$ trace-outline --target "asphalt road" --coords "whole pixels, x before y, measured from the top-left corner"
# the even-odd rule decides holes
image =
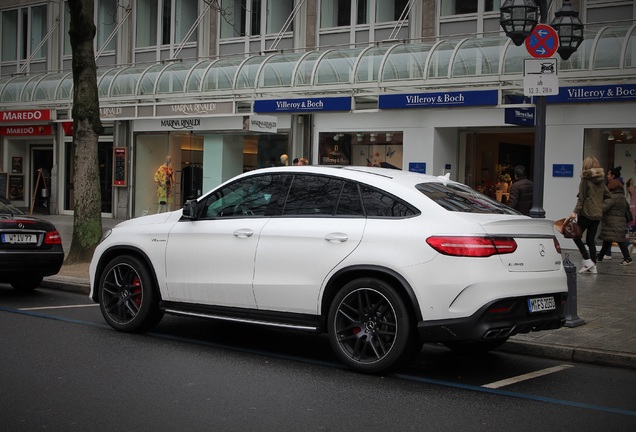
[[[25,296],[0,283],[0,429],[10,431],[260,431],[436,431],[488,431],[499,430],[526,431],[632,431],[636,429],[636,371],[589,366],[496,352],[479,357],[460,356],[440,346],[426,346],[411,366],[387,376],[369,376],[351,372],[338,363],[325,337],[256,327],[169,316],[152,332],[139,335],[118,333],[106,325],[97,306],[81,295],[44,289]]]

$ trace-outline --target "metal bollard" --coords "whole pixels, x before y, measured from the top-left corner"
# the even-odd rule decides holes
[[[585,324],[585,321],[578,317],[577,312],[577,268],[569,259],[569,254],[566,254],[563,263],[567,278],[568,292],[568,298],[565,307],[565,314],[566,322],[563,326],[573,328]]]

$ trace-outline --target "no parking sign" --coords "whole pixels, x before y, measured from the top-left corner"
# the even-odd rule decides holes
[[[554,29],[548,25],[544,24],[537,24],[529,37],[526,38],[525,43],[528,53],[535,58],[545,58],[550,57],[555,54],[558,48],[559,40],[558,35]]]

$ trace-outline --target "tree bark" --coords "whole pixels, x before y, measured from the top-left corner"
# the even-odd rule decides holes
[[[74,200],[74,216],[73,237],[66,263],[89,262],[102,234],[101,207],[101,196],[98,159],[98,137],[102,130],[99,112],[99,101],[96,74],[96,67],[93,43],[96,32],[94,21],[94,0],[69,0],[68,5],[71,17],[69,34],[72,50],[73,94],[73,142],[75,153]]]

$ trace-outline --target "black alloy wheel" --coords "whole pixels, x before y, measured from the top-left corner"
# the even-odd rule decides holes
[[[355,280],[344,286],[334,299],[329,312],[328,325],[329,337],[332,347],[342,362],[354,370],[365,373],[381,373],[399,366],[413,357],[412,347],[420,346],[415,337],[409,311],[405,303],[393,287],[383,281],[371,278]]]
[[[125,255],[113,259],[106,267],[100,278],[98,287],[100,308],[105,319],[112,327],[120,331],[129,332],[136,332],[149,330],[161,320],[163,313],[159,307],[159,297],[154,287],[154,281],[145,264],[135,257]]]

